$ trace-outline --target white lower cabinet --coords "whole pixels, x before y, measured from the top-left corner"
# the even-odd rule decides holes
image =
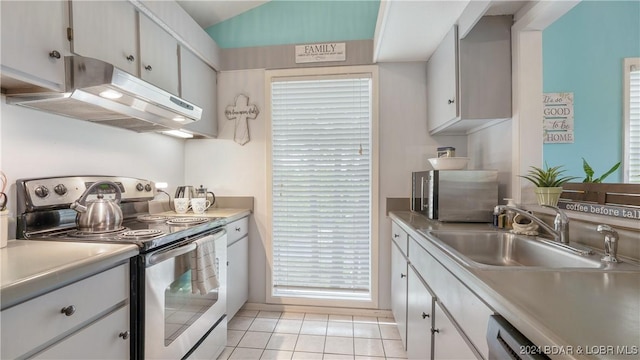
[[[227,319],[231,319],[245,303],[248,299],[249,283],[249,271],[248,248],[249,244],[248,229],[248,216],[226,225],[228,239],[227,284]]]
[[[433,331],[433,359],[449,359],[453,360],[476,359],[476,356],[464,339],[463,335],[457,330],[454,324],[445,313],[441,303],[436,301]]]
[[[392,272],[391,279],[392,307],[392,312],[396,322],[403,345],[407,349],[407,265],[407,260],[395,242],[394,240],[391,245],[391,263]]]
[[[464,284],[419,244],[427,239],[416,240],[408,233],[408,258],[403,257],[398,247],[392,243],[392,311],[401,334],[405,333],[405,342],[408,359],[488,359],[488,348],[486,342],[486,331],[489,317],[494,312]],[[406,290],[396,284],[398,269],[406,269]],[[393,229],[397,229],[399,225],[394,223]]]
[[[129,314],[130,310],[129,299],[129,263],[110,269],[6,309],[0,313],[1,330],[1,349],[0,358],[4,359],[33,357],[65,359],[70,358],[91,359],[116,359],[129,357],[130,329]]]
[[[433,338],[431,330],[433,325],[434,313],[434,298],[422,281],[420,277],[412,266],[409,266],[408,275],[407,312],[407,355],[408,359],[430,359],[432,356],[432,346]]]

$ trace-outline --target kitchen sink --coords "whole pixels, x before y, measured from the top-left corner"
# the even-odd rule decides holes
[[[517,267],[560,268],[589,268],[593,269],[617,267],[621,264],[611,265],[601,262],[599,254],[586,255],[580,255],[570,250],[548,244],[549,240],[539,240],[534,237],[496,231],[429,231],[419,230],[442,249],[469,266],[482,267],[497,267],[510,268]]]

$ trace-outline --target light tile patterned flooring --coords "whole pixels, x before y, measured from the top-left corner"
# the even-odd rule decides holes
[[[287,312],[240,310],[228,324],[227,347],[217,360],[247,359],[328,360],[407,359],[394,319],[345,315],[335,315]]]

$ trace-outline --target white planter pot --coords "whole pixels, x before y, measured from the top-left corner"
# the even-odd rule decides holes
[[[558,201],[563,190],[563,187],[539,187],[533,189],[536,195],[538,204],[541,205],[546,205],[557,206]]]

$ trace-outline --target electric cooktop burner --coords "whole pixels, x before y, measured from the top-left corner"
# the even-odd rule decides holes
[[[125,227],[121,227],[115,230],[105,231],[88,231],[74,230],[67,233],[68,236],[76,238],[112,238],[121,234],[129,230],[129,229]]]
[[[172,225],[194,225],[201,224],[210,220],[211,219],[199,217],[178,217],[176,218],[172,218],[167,221],[167,224]]]
[[[160,215],[141,215],[137,217],[137,221],[148,223],[163,223],[170,219],[169,217]]]
[[[122,233],[121,238],[128,240],[144,240],[153,238],[159,236],[166,234],[164,231],[156,229],[142,229],[140,230],[130,230]]]

